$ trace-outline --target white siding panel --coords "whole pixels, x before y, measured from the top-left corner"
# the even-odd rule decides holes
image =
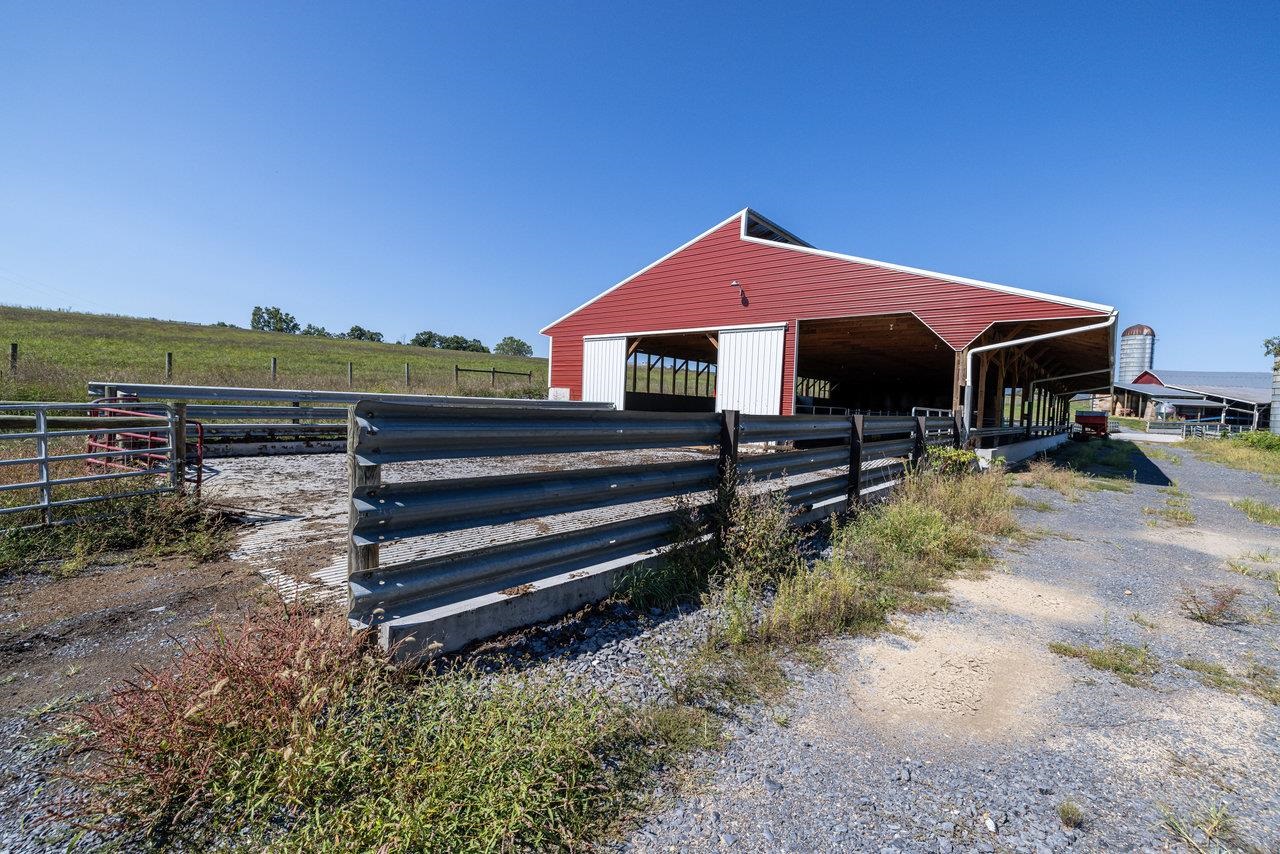
[[[747,414],[770,415],[780,414],[785,325],[772,328],[720,331],[717,372],[717,410],[736,410]]]
[[[583,363],[583,401],[612,402],[619,411],[624,408],[627,338],[623,336],[614,338],[594,338],[584,340]]]

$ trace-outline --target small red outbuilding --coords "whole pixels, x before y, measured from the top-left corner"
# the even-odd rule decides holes
[[[760,414],[861,411],[904,414],[917,407],[958,411],[967,395],[974,426],[1002,424],[1027,414],[1039,424],[1066,414],[1063,399],[1072,392],[1108,385],[1112,361],[1115,310],[1110,306],[816,249],[748,208],[727,219],[542,329],[551,338],[550,383],[553,396],[610,401],[620,408],[683,411],[731,409]]]

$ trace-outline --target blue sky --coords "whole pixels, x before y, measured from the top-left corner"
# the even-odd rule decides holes
[[[1172,368],[1265,370],[1260,341],[1280,330],[1280,4],[1013,4],[365,3],[167,4],[8,4],[0,13],[0,302],[245,324],[254,303],[279,304],[305,321],[342,329],[356,322],[395,339],[426,328],[494,341],[512,333],[547,351],[539,327],[748,204],[822,248],[1114,304],[1124,324],[1144,322],[1158,330],[1157,365]]]

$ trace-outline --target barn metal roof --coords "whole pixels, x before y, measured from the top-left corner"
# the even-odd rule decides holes
[[[1167,388],[1172,388],[1249,403],[1266,404],[1271,402],[1272,375],[1267,372],[1238,372],[1180,371],[1160,369],[1147,371]]]

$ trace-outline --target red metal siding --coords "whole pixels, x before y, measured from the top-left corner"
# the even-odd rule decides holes
[[[581,397],[583,335],[720,327],[786,321],[782,412],[792,411],[796,320],[913,312],[956,351],[967,345],[992,323],[1013,320],[1100,316],[1102,312],[935,278],[743,240],[741,217],[736,218],[545,330],[553,338],[552,385],[568,387],[573,400]],[[735,279],[742,285],[741,291],[730,284]]]
[[[1162,385],[1156,376],[1149,371],[1144,371],[1133,380],[1133,383],[1138,384]]]

